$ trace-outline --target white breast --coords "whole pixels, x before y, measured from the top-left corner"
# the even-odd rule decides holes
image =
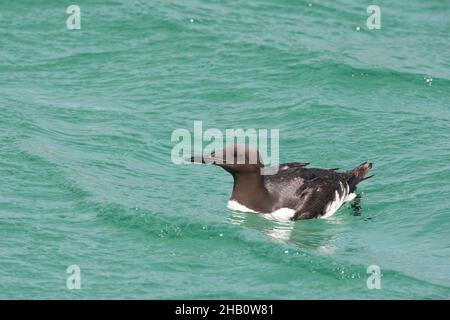
[[[244,212],[246,212],[259,213],[255,211],[246,207],[247,206],[242,205],[236,201],[232,200],[229,200],[227,206],[230,210]]]

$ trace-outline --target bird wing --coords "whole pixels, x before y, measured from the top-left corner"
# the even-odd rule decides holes
[[[320,217],[329,213],[332,214],[343,204],[344,200],[349,193],[349,189],[347,183],[341,178],[330,179],[330,177],[318,178],[306,182],[297,192],[297,193],[300,198],[298,205],[295,209],[295,213],[292,219],[294,220],[314,218]]]
[[[300,169],[310,164],[309,162],[293,162],[291,163],[286,163],[275,166],[263,168],[264,175],[265,174],[270,175],[281,173],[285,174],[289,169],[290,171],[288,172],[296,171],[296,169]]]

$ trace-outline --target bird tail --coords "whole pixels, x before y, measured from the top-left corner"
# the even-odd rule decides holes
[[[348,178],[348,183],[350,188],[350,192],[352,192],[356,189],[356,185],[362,181],[370,178],[374,176],[373,175],[367,176],[367,175],[372,168],[372,163],[365,162],[351,170],[347,172]]]

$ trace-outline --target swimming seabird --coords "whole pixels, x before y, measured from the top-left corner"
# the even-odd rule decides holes
[[[265,168],[260,155],[258,151],[248,145],[234,144],[222,150],[213,152],[209,155],[191,157],[190,161],[196,163],[210,163],[221,167],[232,175],[234,180],[233,190],[228,204],[228,208],[239,211],[261,213],[267,217],[279,220],[296,220],[316,218],[327,218],[333,215],[345,202],[350,201],[356,197],[355,191],[358,183],[371,177],[367,175],[372,167],[372,163],[365,162],[351,170],[344,172],[336,171],[339,169],[305,168],[310,164],[306,162],[295,162],[281,164],[277,167]]]

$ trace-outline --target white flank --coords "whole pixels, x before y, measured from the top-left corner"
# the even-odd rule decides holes
[[[288,208],[281,208],[269,214],[264,214],[263,216],[268,219],[273,220],[286,222],[284,221],[290,221],[290,219],[294,216],[295,210]]]
[[[227,206],[229,210],[244,212],[259,213],[265,218],[270,220],[285,221],[289,221],[293,216],[295,212],[295,210],[288,208],[282,208],[275,211],[271,213],[266,214],[252,210],[234,200],[229,200]]]
[[[356,194],[355,193],[351,193],[345,198],[344,202],[348,202],[351,201],[356,198]]]
[[[339,194],[338,190],[335,191],[335,195],[334,199],[330,202],[328,204],[326,207],[324,215],[319,218],[328,218],[332,216],[344,203],[352,200],[356,197],[356,193],[350,193],[349,186],[347,183],[344,188],[344,186],[340,181],[339,183],[339,191],[341,191],[342,195],[343,196],[339,196]]]

